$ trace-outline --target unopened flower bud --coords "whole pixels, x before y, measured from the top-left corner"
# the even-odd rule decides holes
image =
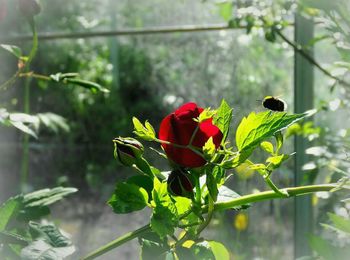
[[[136,163],[136,162],[142,155],[144,151],[143,145],[138,141],[136,139],[130,138],[126,138],[118,137],[113,140],[115,147],[115,157],[118,158],[121,163],[126,166],[131,166]]]
[[[19,0],[19,9],[22,14],[27,17],[32,17],[40,13],[41,11],[41,7],[37,0]]]
[[[187,172],[183,170],[179,169],[172,171],[169,176],[167,181],[168,187],[168,189],[172,194],[176,196],[189,197],[192,195],[193,191],[193,186]]]

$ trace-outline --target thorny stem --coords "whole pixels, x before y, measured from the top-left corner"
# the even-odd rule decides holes
[[[202,212],[212,212],[229,209],[239,206],[257,202],[265,200],[276,199],[282,199],[287,198],[273,191],[265,191],[262,192],[246,195],[224,202],[215,203],[212,211],[208,206],[202,207]],[[89,260],[94,259],[115,248],[125,243],[146,233],[151,231],[151,226],[148,224],[132,232],[127,233],[94,251],[88,255],[82,258],[82,260]],[[311,185],[306,186],[294,187],[282,189],[284,191],[288,193],[290,197],[304,195],[316,192],[325,191],[332,191],[339,187],[339,184],[335,183],[331,184]],[[186,237],[182,237],[178,242],[184,242]]]

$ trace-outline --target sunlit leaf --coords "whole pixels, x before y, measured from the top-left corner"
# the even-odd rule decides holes
[[[265,141],[260,144],[260,145],[263,150],[270,154],[273,154],[274,152],[273,144],[271,142]]]
[[[244,162],[250,155],[256,146],[257,146],[265,139],[272,136],[277,132],[302,119],[315,113],[315,111],[311,111],[301,114],[289,114],[282,112],[274,112],[267,111],[258,113],[253,112],[248,115],[248,117],[243,118],[237,129],[236,134],[236,144],[240,154],[239,162]]]
[[[22,54],[22,50],[18,47],[13,45],[0,44],[0,47],[9,52],[18,58],[21,58]]]
[[[223,244],[216,241],[208,241],[208,242],[213,254],[214,254],[216,260],[230,260],[230,256],[229,252]]]
[[[148,195],[147,191],[143,188],[136,185],[124,182],[122,182],[117,184],[115,191],[111,198],[109,199],[108,203],[112,208],[115,213],[120,214],[129,213],[135,211],[140,210],[147,206],[148,202]]]
[[[0,231],[3,231],[14,216],[16,216],[17,213],[22,203],[22,197],[18,196],[19,197],[15,197],[11,198],[4,203],[0,208]]]
[[[225,141],[228,134],[230,128],[230,124],[232,117],[232,113],[233,109],[229,106],[225,100],[223,99],[220,106],[217,110],[217,112],[213,118],[213,123],[219,128],[223,135],[222,143],[223,142]]]

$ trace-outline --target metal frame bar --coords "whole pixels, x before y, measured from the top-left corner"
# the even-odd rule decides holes
[[[294,65],[294,109],[296,113],[300,113],[312,108],[313,108],[314,86],[313,65],[299,53],[295,50]],[[295,202],[294,233],[294,257],[297,258],[302,256],[311,255],[311,251],[308,244],[308,235],[312,233],[313,229],[313,213],[311,200],[311,196],[296,197],[294,200]],[[307,175],[302,171],[302,167],[307,161],[307,157],[305,153],[308,143],[303,136],[295,136],[295,149],[296,153],[295,157],[294,178],[295,186],[297,186],[309,184],[310,181]],[[309,43],[313,37],[314,25],[313,21],[307,19],[299,15],[295,15],[295,29],[294,33],[295,37],[295,42],[303,46]],[[313,52],[312,48],[307,51],[307,52],[312,58]]]

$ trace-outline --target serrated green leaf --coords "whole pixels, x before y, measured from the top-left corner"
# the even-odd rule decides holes
[[[20,59],[22,56],[22,51],[19,47],[12,45],[0,44],[0,47],[9,52],[15,56]]]
[[[108,203],[112,208],[115,213],[120,214],[129,213],[135,211],[140,210],[147,206],[148,202],[148,195],[147,191],[143,188],[133,184],[123,182],[117,184],[115,191],[111,198],[109,199]]]
[[[166,244],[148,240],[144,239],[142,239],[141,252],[141,259],[144,260],[163,260],[164,258],[164,253],[168,251],[170,249],[169,248]]]
[[[340,216],[333,213],[328,213],[328,217],[329,217],[333,224],[337,229],[342,230],[342,231],[350,234],[350,219],[346,219],[346,218]]]
[[[253,112],[248,115],[248,117],[243,118],[237,129],[236,134],[236,145],[240,153],[239,163],[245,161],[256,147],[260,143],[265,139],[272,136],[277,132],[300,120],[315,113],[312,111],[301,114],[292,114],[290,115],[284,112],[275,112],[267,111],[258,113]]]
[[[68,195],[69,195],[78,191],[76,188],[68,187],[55,187],[57,188],[49,189],[50,188],[40,190],[24,195],[23,204],[27,207],[48,206],[60,200],[61,200]]]
[[[166,235],[173,234],[175,226],[177,226],[178,222],[178,214],[177,209],[174,203],[169,195],[167,188],[167,183],[161,182],[155,177],[154,180],[152,195],[153,199],[152,204],[154,206],[153,213],[151,219],[151,226],[152,230],[158,234],[163,239]]]
[[[75,249],[70,240],[61,234],[61,232],[53,225],[43,225],[33,222],[29,223],[30,230],[33,240],[28,246],[22,249],[21,254],[21,259],[26,260],[52,260],[63,259],[68,256],[74,253]]]
[[[207,260],[214,260],[216,259],[208,242],[209,241],[202,241],[204,242],[197,243],[191,246],[190,250],[191,250],[194,255],[196,259]]]
[[[24,199],[20,196],[15,197],[11,198],[1,205],[0,210],[0,231],[1,231],[5,230],[7,225],[17,214],[22,204],[22,199]]]
[[[260,145],[263,150],[270,154],[273,154],[274,152],[274,148],[272,143],[267,141],[263,141]]]
[[[23,195],[23,206],[20,211],[18,216],[19,220],[27,221],[31,220],[38,219],[50,213],[50,209],[47,207],[61,200],[67,196],[78,191],[76,188],[66,187],[57,187],[49,190],[49,188],[36,191]]]
[[[214,115],[213,120],[214,125],[215,125],[219,128],[223,135],[222,143],[223,141],[224,143],[226,139],[230,128],[230,124],[232,117],[232,113],[233,109],[229,106],[225,100],[223,99],[220,106],[217,110],[217,113]]]
[[[208,241],[210,247],[214,255],[216,260],[230,260],[230,256],[229,252],[223,244],[216,241]]]
[[[153,210],[153,213],[151,219],[151,227],[153,231],[154,231],[162,238],[166,237],[168,235],[172,235],[178,223],[178,217],[176,208],[174,204],[170,203],[164,206],[160,204],[156,206]]]

